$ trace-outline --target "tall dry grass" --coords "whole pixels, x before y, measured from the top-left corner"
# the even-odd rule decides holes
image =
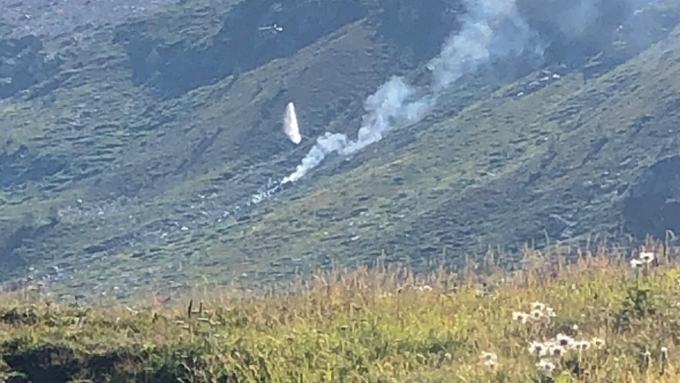
[[[35,292],[0,300],[0,339],[5,354],[4,374],[19,382],[34,381],[46,371],[60,371],[71,380],[161,382],[165,381],[198,382],[663,382],[679,382],[677,346],[680,340],[680,268],[676,261],[679,249],[651,241],[643,248],[631,250],[602,245],[594,252],[557,246],[545,251],[526,249],[519,269],[509,273],[497,265],[502,255],[495,251],[455,272],[442,267],[422,276],[405,267],[378,261],[374,267],[322,272],[261,296],[230,291],[204,291],[182,300],[147,299],[131,306],[114,304],[98,307],[77,307],[72,304],[50,302]],[[107,360],[106,369],[94,362]]]

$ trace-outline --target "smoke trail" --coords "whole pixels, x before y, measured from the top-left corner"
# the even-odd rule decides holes
[[[558,20],[559,29],[567,36],[573,37],[582,35],[586,30],[595,20],[598,14],[597,10],[598,2],[590,0],[575,1],[575,5],[566,10],[566,14]]]
[[[514,0],[466,1],[467,12],[462,21],[462,26],[460,32],[449,37],[440,54],[429,63],[428,68],[434,73],[434,83],[431,90],[436,94],[449,87],[464,75],[476,71],[479,66],[494,58],[518,57],[528,53],[542,58],[545,47],[538,35],[519,14]]]
[[[343,134],[335,134],[327,133],[317,140],[316,144],[298,166],[295,172],[283,179],[282,183],[294,182],[305,176],[308,172],[320,164],[327,155],[334,152],[344,155],[350,155],[383,138],[384,134],[397,127],[418,122],[435,103],[440,93],[465,74],[474,72],[478,67],[491,59],[523,54],[529,46],[540,53],[540,49],[536,35],[518,13],[514,0],[466,0],[468,12],[461,21],[461,28],[459,32],[448,39],[439,55],[428,64],[428,68],[433,72],[434,82],[423,91],[419,92],[408,84],[400,77],[394,77],[378,89],[376,93],[368,97],[364,106],[366,112],[356,140],[352,141]]]
[[[420,120],[433,103],[430,97],[422,97],[414,99],[416,91],[399,77],[394,77],[379,88],[377,92],[367,98],[364,107],[367,113],[363,118],[362,124],[356,141],[350,142],[340,150],[340,154],[347,155],[355,153],[367,146],[381,140],[384,134],[397,125],[409,124]]]
[[[286,107],[284,119],[284,130],[286,134],[289,138],[294,144],[299,144],[301,141],[301,137],[298,122],[294,105],[292,102],[289,102]]]
[[[283,179],[281,184],[297,181],[308,173],[307,172],[320,164],[328,154],[339,151],[343,148],[347,146],[348,140],[346,135],[338,133],[334,134],[327,132],[323,136],[318,138],[317,142],[303,159],[300,165],[298,165],[296,171]]]
[[[363,117],[362,126],[359,131],[357,140],[351,142],[345,134],[325,132],[324,136],[318,138],[316,143],[298,166],[295,171],[280,182],[284,184],[299,180],[323,161],[327,155],[336,152],[342,155],[351,155],[371,144],[380,141],[384,134],[396,126],[416,122],[421,119],[430,106],[434,104],[432,96],[415,97],[416,91],[399,77],[394,77],[379,88],[377,92],[367,98],[364,108],[368,113]]]

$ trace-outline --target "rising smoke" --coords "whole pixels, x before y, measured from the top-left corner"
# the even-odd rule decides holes
[[[399,77],[394,77],[379,88],[377,92],[367,98],[364,108],[368,113],[363,117],[362,126],[358,133],[357,140],[347,143],[339,152],[344,155],[350,155],[357,152],[365,147],[382,139],[384,134],[398,124],[409,124],[420,120],[428,109],[433,105],[433,100],[427,96],[416,97],[416,90],[407,84]]]
[[[537,35],[519,14],[514,0],[482,0],[482,1],[466,1],[467,12],[459,32],[449,37],[444,46],[439,56],[433,59],[428,65],[434,76],[434,82],[431,90],[434,94],[438,94],[451,85],[464,75],[475,71],[483,64],[494,58],[503,58],[511,56],[518,56],[528,53],[534,53],[540,56],[544,48]]]
[[[311,170],[320,164],[329,153],[337,152],[342,155],[350,155],[359,151],[371,144],[380,141],[385,134],[396,127],[412,124],[419,121],[435,103],[440,93],[465,74],[472,72],[492,58],[522,53],[528,48],[539,49],[529,27],[519,15],[514,0],[468,0],[466,3],[468,11],[461,23],[461,30],[447,40],[439,56],[429,63],[428,67],[433,73],[434,83],[423,89],[416,89],[410,85],[401,77],[393,77],[366,100],[364,107],[366,112],[356,140],[351,140],[343,134],[334,134],[328,133],[318,138],[317,142],[293,173],[283,179],[282,183],[294,182],[302,178]]]
[[[427,67],[433,74],[431,84],[421,89],[414,88],[401,77],[393,77],[366,100],[364,107],[366,111],[356,140],[351,140],[343,134],[326,134],[318,138],[316,143],[293,173],[283,179],[282,184],[299,180],[323,161],[326,156],[334,152],[344,156],[350,155],[382,139],[385,134],[396,127],[412,124],[421,120],[435,104],[440,94],[464,75],[475,72],[481,66],[493,61],[510,57],[519,57],[542,60],[547,44],[541,38],[538,31],[532,28],[520,14],[516,2],[521,0],[464,0],[467,11],[460,21],[460,29],[446,41],[439,55],[429,62]],[[544,0],[566,8],[569,12],[556,16],[557,28],[562,28],[561,24],[567,20],[575,26],[571,33],[582,33],[586,26],[595,21],[602,0]],[[622,0],[626,3],[636,3],[644,0]],[[580,19],[574,21],[568,14]]]

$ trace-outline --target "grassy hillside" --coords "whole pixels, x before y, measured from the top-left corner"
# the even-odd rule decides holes
[[[663,220],[661,213],[673,208],[663,201],[643,224],[641,215],[625,213],[631,189],[646,189],[643,179],[653,165],[678,153],[678,140],[673,132],[678,117],[672,105],[678,91],[675,54],[678,41],[675,36],[600,78],[584,83],[580,72],[567,75],[536,92],[517,97],[534,78],[498,89],[488,100],[477,102],[454,117],[395,132],[385,140],[352,159],[352,163],[333,161],[295,191],[247,221],[196,234],[194,239],[172,245],[172,249],[203,248],[206,267],[197,262],[186,275],[198,274],[218,281],[227,269],[237,276],[245,271],[244,281],[264,281],[267,277],[261,270],[273,270],[272,278],[316,263],[327,264],[332,260],[343,262],[368,262],[385,250],[390,258],[421,263],[447,252],[454,262],[463,253],[475,253],[479,244],[506,244],[511,250],[520,248],[526,240],[545,245],[546,241],[573,240],[595,231],[624,241],[630,232],[644,239],[645,227],[663,239],[666,228],[674,228],[672,220]],[[215,269],[212,265],[221,265],[226,256],[245,261],[231,267]],[[658,177],[673,181],[672,173]],[[668,188],[659,195],[673,194]],[[212,237],[220,241],[201,241]]]
[[[674,105],[678,92],[676,56],[679,35],[676,30],[671,38],[598,78],[584,83],[581,73],[571,73],[534,92],[526,92],[527,87],[540,73],[501,88],[486,99],[474,103],[457,115],[395,132],[381,143],[352,159],[356,167],[343,173],[344,162],[323,170],[303,187],[302,198],[285,202],[248,226],[254,227],[222,248],[232,253],[237,249],[261,254],[268,252],[256,244],[266,243],[282,255],[306,255],[309,262],[332,254],[338,259],[357,259],[355,254],[378,254],[384,249],[392,258],[424,261],[449,249],[455,252],[475,250],[478,243],[501,244],[517,249],[526,241],[567,240],[592,232],[608,233],[621,239],[629,232],[644,238],[637,216],[624,214],[629,188],[645,188],[637,181],[656,163],[677,154],[679,149],[675,128],[678,116]],[[669,219],[646,227],[661,238],[672,224]],[[650,216],[657,215],[670,206],[662,203]]]
[[[61,60],[60,72],[51,78],[20,93],[2,107],[3,170],[3,264],[11,271],[43,260],[47,252],[61,259],[77,256],[78,262],[69,261],[66,266],[76,267],[101,250],[134,243],[136,236],[156,231],[154,225],[164,226],[167,221],[178,221],[195,229],[206,210],[218,218],[230,205],[248,197],[270,178],[294,166],[295,159],[280,157],[281,152],[294,149],[285,143],[280,128],[280,112],[291,98],[297,102],[302,120],[321,131],[329,119],[337,117],[338,107],[360,109],[362,100],[385,79],[393,66],[389,46],[380,42],[365,20],[346,19],[336,30],[321,31],[321,40],[301,49],[294,58],[282,56],[254,70],[221,74],[209,84],[200,84],[203,78],[190,79],[192,73],[203,74],[203,70],[177,72],[178,78],[188,80],[179,96],[157,86],[154,79],[165,74],[152,71],[148,78],[142,78],[137,60],[147,39],[153,39],[154,50],[169,57],[182,56],[206,57],[206,51],[222,49],[223,15],[239,11],[207,5],[192,5],[149,20],[82,34],[81,39],[68,38],[48,43]],[[199,196],[211,198],[212,208],[195,211]],[[250,32],[266,43],[273,38],[258,32],[256,23]],[[313,98],[316,108],[306,107]],[[159,84],[177,84],[173,79]],[[176,40],[179,27],[183,39]],[[181,229],[171,225],[166,231]],[[206,22],[214,17],[217,25]]]
[[[622,26],[605,24],[595,27],[597,42],[544,34],[568,45],[552,44],[540,69],[498,62],[464,78],[439,99],[438,105],[422,122],[392,131],[387,138],[348,159],[332,157],[306,179],[255,208],[245,206],[251,195],[272,180],[278,180],[290,173],[325,130],[355,135],[361,123],[363,100],[393,74],[401,74],[418,84],[428,79],[424,63],[438,51],[447,33],[458,28],[462,2],[430,0],[427,7],[413,7],[402,1],[330,1],[304,0],[276,3],[252,0],[215,3],[192,1],[118,24],[82,28],[71,34],[32,40],[21,53],[27,67],[47,69],[26,75],[15,69],[7,96],[0,101],[0,263],[8,289],[39,281],[56,294],[128,297],[140,289],[185,290],[198,285],[225,285],[235,281],[256,288],[336,261],[343,264],[370,263],[385,251],[389,261],[408,260],[418,268],[443,254],[454,264],[490,245],[504,244],[514,251],[526,243],[581,239],[585,233],[602,233],[619,239],[644,238],[649,231],[662,238],[668,229],[678,230],[676,179],[671,171],[679,151],[676,130],[680,32],[674,29],[680,17],[676,3],[660,3],[621,20]],[[287,102],[296,102],[305,140],[297,148],[281,133],[281,115]],[[520,4],[537,28],[551,16],[529,0]],[[274,23],[285,26],[281,34],[257,29]],[[558,64],[573,51],[577,52],[568,66]],[[8,47],[16,48],[19,40],[6,38]],[[508,254],[505,265],[517,261]]]
[[[550,253],[525,250],[522,270],[510,275],[499,271],[492,258],[503,254],[488,253],[485,262],[470,265],[458,274],[440,270],[427,276],[417,276],[408,268],[386,267],[381,263],[371,270],[322,273],[305,283],[296,283],[260,298],[236,291],[221,293],[214,291],[171,302],[160,296],[125,307],[102,299],[99,307],[59,304],[46,300],[41,291],[25,290],[20,298],[4,296],[0,308],[0,348],[3,354],[0,375],[8,382],[62,383],[80,381],[134,382],[344,382],[348,381],[381,382],[677,382],[679,330],[677,248],[649,247],[642,254],[603,247],[596,253],[581,250],[578,262],[567,264],[564,258],[578,250],[563,248]],[[655,258],[632,269],[626,258]]]

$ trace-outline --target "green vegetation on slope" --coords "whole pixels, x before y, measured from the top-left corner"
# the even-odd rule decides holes
[[[479,244],[503,244],[517,251],[526,240],[545,245],[550,241],[579,240],[592,231],[624,240],[632,227],[641,227],[639,214],[625,214],[631,189],[651,189],[644,176],[655,171],[653,166],[680,153],[676,131],[679,120],[675,107],[678,89],[678,30],[671,38],[599,78],[584,83],[580,74],[570,74],[533,93],[520,95],[535,75],[497,90],[490,98],[473,104],[454,117],[393,132],[383,142],[350,160],[359,166],[345,171],[345,161],[332,161],[296,192],[247,221],[194,235],[198,246],[215,233],[220,241],[212,243],[193,273],[218,280],[225,270],[201,266],[228,257],[246,260],[227,269],[235,276],[246,273],[245,281],[261,281],[268,277],[263,271],[274,268],[273,273],[290,273],[309,264],[337,262],[370,262],[384,250],[391,259],[423,264],[445,252],[459,256],[475,252]],[[645,221],[645,229],[663,239],[672,219],[661,220],[662,211],[676,211],[664,201],[650,215],[660,219]],[[670,170],[655,177],[666,180],[659,193],[670,201],[678,178]],[[640,206],[651,206],[652,193],[646,193],[650,200],[640,200]],[[194,245],[179,242],[180,249]],[[643,239],[647,232],[634,232]]]
[[[282,157],[281,152],[291,150],[280,130],[280,113],[288,100],[296,100],[310,136],[318,134],[341,110],[346,118],[361,107],[361,101],[383,81],[395,65],[390,47],[383,43],[366,20],[357,20],[325,33],[291,57],[280,57],[248,72],[229,74],[199,88],[169,99],[162,98],[163,91],[154,87],[152,74],[148,83],[140,83],[134,61],[145,58],[144,44],[169,57],[205,57],[201,47],[219,52],[222,43],[212,23],[205,22],[207,9],[211,15],[230,13],[209,3],[209,9],[195,3],[149,20],[82,33],[78,39],[68,37],[47,44],[63,62],[60,73],[8,102],[0,108],[2,153],[6,153],[0,173],[5,188],[0,196],[2,207],[2,264],[8,272],[38,264],[50,253],[61,267],[76,267],[102,255],[97,252],[120,243],[128,245],[140,239],[129,235],[158,231],[154,227],[171,221],[192,222],[206,210],[218,217],[231,205],[252,194],[271,177],[276,177],[293,167],[296,159]],[[199,195],[218,196],[211,208],[195,209]],[[181,72],[183,80],[206,72],[199,67]],[[258,32],[255,24],[250,33],[265,42],[272,39]],[[239,56],[222,51],[226,58]]]
[[[0,305],[0,347],[3,357],[0,373],[10,383],[118,382],[310,382],[574,382],[676,382],[678,378],[680,319],[677,258],[680,249],[649,246],[638,254],[635,269],[626,260],[629,252],[603,247],[596,254],[562,248],[550,253],[525,250],[523,270],[511,275],[497,270],[491,251],[484,262],[470,264],[460,275],[440,270],[423,278],[404,267],[385,268],[380,262],[374,269],[317,274],[312,280],[291,285],[267,297],[253,297],[237,290],[223,294],[213,291],[188,300],[169,302],[161,297],[135,306],[122,306],[118,303],[96,307],[58,304],[44,299],[40,291],[25,291],[18,301],[6,295]],[[575,252],[581,255],[576,263],[564,263],[564,257]],[[552,355],[535,348],[552,340],[565,343],[545,345]]]

